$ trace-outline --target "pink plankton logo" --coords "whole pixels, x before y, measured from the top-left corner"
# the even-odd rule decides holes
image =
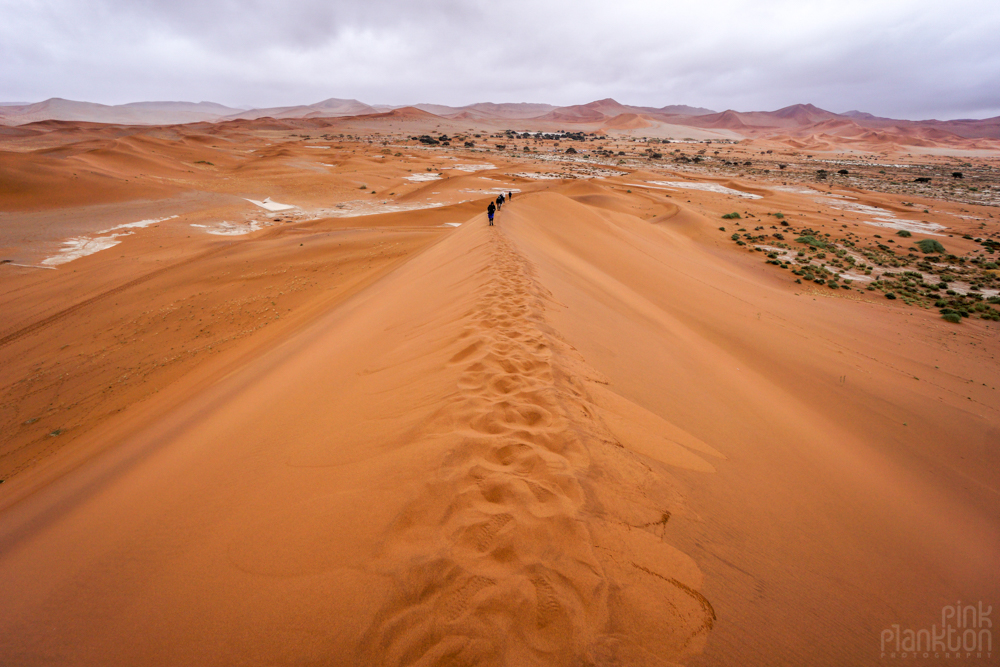
[[[985,607],[981,601],[976,605],[969,604],[963,605],[960,601],[955,604],[943,607],[941,613],[941,624],[919,629],[903,628],[897,623],[881,631],[880,639],[881,659],[921,659],[972,660],[991,659],[993,655],[992,605]]]

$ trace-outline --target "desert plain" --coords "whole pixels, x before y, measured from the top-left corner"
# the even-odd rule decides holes
[[[32,119],[0,126],[0,661],[5,665],[770,665],[922,664],[922,655],[903,657],[884,631],[940,626],[943,607],[1000,603],[1000,135],[995,124],[938,126],[832,114],[806,105],[761,114],[660,112],[603,101],[571,108],[351,109],[339,115],[275,112],[176,125]],[[993,653],[959,651],[950,662],[996,665]],[[485,207],[501,193],[512,195],[488,227]]]

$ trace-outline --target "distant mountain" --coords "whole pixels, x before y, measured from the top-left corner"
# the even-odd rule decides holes
[[[226,120],[244,119],[249,120],[266,117],[281,119],[292,118],[306,118],[351,116],[381,113],[378,109],[354,99],[346,99],[330,98],[319,102],[308,105],[255,109],[244,111],[227,116]]]
[[[477,103],[459,107],[422,103],[413,107],[447,118],[478,119],[529,119],[538,117],[556,108],[552,105],[535,103],[485,103]]]
[[[126,125],[169,125],[199,122],[248,121],[269,118],[275,123],[303,122],[326,118],[369,116],[374,120],[430,120],[435,117],[456,120],[492,122],[496,125],[505,121],[537,121],[547,126],[579,124],[611,130],[635,130],[667,124],[728,131],[747,136],[780,136],[804,138],[822,135],[878,140],[953,141],[1000,138],[1000,118],[914,121],[885,118],[857,110],[837,114],[810,104],[796,104],[773,111],[716,111],[684,105],[670,105],[658,108],[627,105],[608,97],[581,105],[559,106],[537,103],[499,103],[483,102],[457,107],[427,103],[410,106],[370,105],[354,99],[330,98],[313,104],[244,110],[209,102],[156,101],[109,105],[53,98],[37,103],[0,103],[0,126],[19,126],[46,121],[71,121]],[[13,136],[10,129],[3,132],[4,136]]]
[[[716,113],[715,111],[706,108],[698,107],[693,107],[686,105],[668,105],[657,110],[660,113],[671,115],[686,115],[693,116],[706,115]]]
[[[80,121],[137,125],[162,125],[209,121],[213,122],[240,110],[209,102],[143,102],[120,105],[107,105],[54,98],[39,103],[0,107],[0,122],[9,125],[19,125],[46,120]]]
[[[649,117],[664,116],[688,116],[692,117],[715,114],[711,110],[698,107],[692,107],[685,105],[672,105],[659,108],[653,107],[642,107],[622,104],[611,98],[607,98],[586,104],[561,107],[556,108],[538,119],[571,122],[602,122],[608,119],[624,114],[640,115]]]

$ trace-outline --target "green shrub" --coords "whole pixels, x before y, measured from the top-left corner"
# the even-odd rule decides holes
[[[812,235],[805,235],[807,236],[802,236],[796,239],[795,238],[796,242],[802,243],[818,248],[826,248],[828,243]]]
[[[944,254],[946,251],[943,245],[938,241],[931,239],[923,239],[915,243],[923,253],[928,254],[936,253],[940,254]]]
[[[736,212],[731,212],[733,213],[729,213],[722,215],[723,220],[724,219],[741,219],[740,213]]]
[[[955,313],[948,313],[941,316],[943,320],[953,323],[960,323],[962,318],[959,314]]]
[[[886,292],[885,295],[886,298],[891,300],[895,300],[897,298],[895,294],[892,292]]]
[[[897,232],[897,236],[908,238],[912,236],[911,232],[910,232],[906,230],[900,230]]]

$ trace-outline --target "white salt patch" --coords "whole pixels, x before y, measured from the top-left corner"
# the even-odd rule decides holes
[[[511,176],[516,177],[540,180],[554,180],[566,178],[568,175],[552,172],[542,172],[536,173],[521,172],[510,174]]]
[[[318,209],[314,212],[316,217],[355,217],[388,213],[437,208],[445,205],[440,202],[403,203],[371,202],[363,200],[357,200],[337,204],[335,209]]]
[[[817,191],[813,189],[805,187],[787,186],[772,186],[774,190],[784,192],[797,194],[812,195],[817,194]]]
[[[304,147],[306,148],[315,149],[328,149],[331,147],[329,146],[316,146],[308,145]]]
[[[461,226],[462,223],[458,223],[450,222],[449,223],[445,223],[441,226],[450,227],[457,227]]]
[[[520,193],[521,189],[510,187],[498,187],[500,188],[480,189],[465,189],[459,191],[472,194],[486,194],[495,195],[511,193]]]
[[[118,235],[94,238],[88,237],[78,237],[69,239],[63,242],[63,248],[58,255],[44,259],[40,264],[50,266],[57,266],[95,253],[118,245],[121,241],[117,240]]]
[[[482,164],[458,164],[451,167],[454,169],[470,173],[483,170],[496,169],[495,165],[487,163]]]
[[[902,219],[897,217],[890,211],[877,207],[854,202],[842,201],[848,197],[836,195],[813,198],[815,202],[835,208],[868,216],[872,216],[872,220],[861,220],[866,224],[871,226],[901,230],[930,235],[943,236],[943,234],[936,233],[947,228],[942,224]]]
[[[650,183],[676,189],[688,189],[737,196],[742,198],[753,199],[759,199],[763,196],[744,192],[714,183],[692,182],[660,181],[651,181]]]
[[[202,225],[191,225],[198,227],[205,228],[208,234],[224,236],[234,236],[245,235],[262,229],[265,225],[258,221],[253,220],[245,223],[235,223],[224,221],[213,227]]]
[[[246,200],[260,207],[273,212],[282,211],[296,208],[296,206],[274,202],[268,197],[263,201],[259,201],[247,198]]]
[[[42,260],[41,264],[51,267],[57,266],[95,253],[115,246],[122,242],[118,238],[131,235],[133,231],[126,231],[122,233],[113,233],[117,230],[129,230],[142,228],[179,217],[176,215],[163,218],[143,220],[132,223],[127,223],[97,232],[91,236],[83,236],[71,238],[63,242],[63,247],[57,255]]]
[[[414,182],[426,182],[431,181],[438,180],[442,177],[438,174],[434,173],[418,173],[410,176],[404,177],[406,181],[407,180]]]

